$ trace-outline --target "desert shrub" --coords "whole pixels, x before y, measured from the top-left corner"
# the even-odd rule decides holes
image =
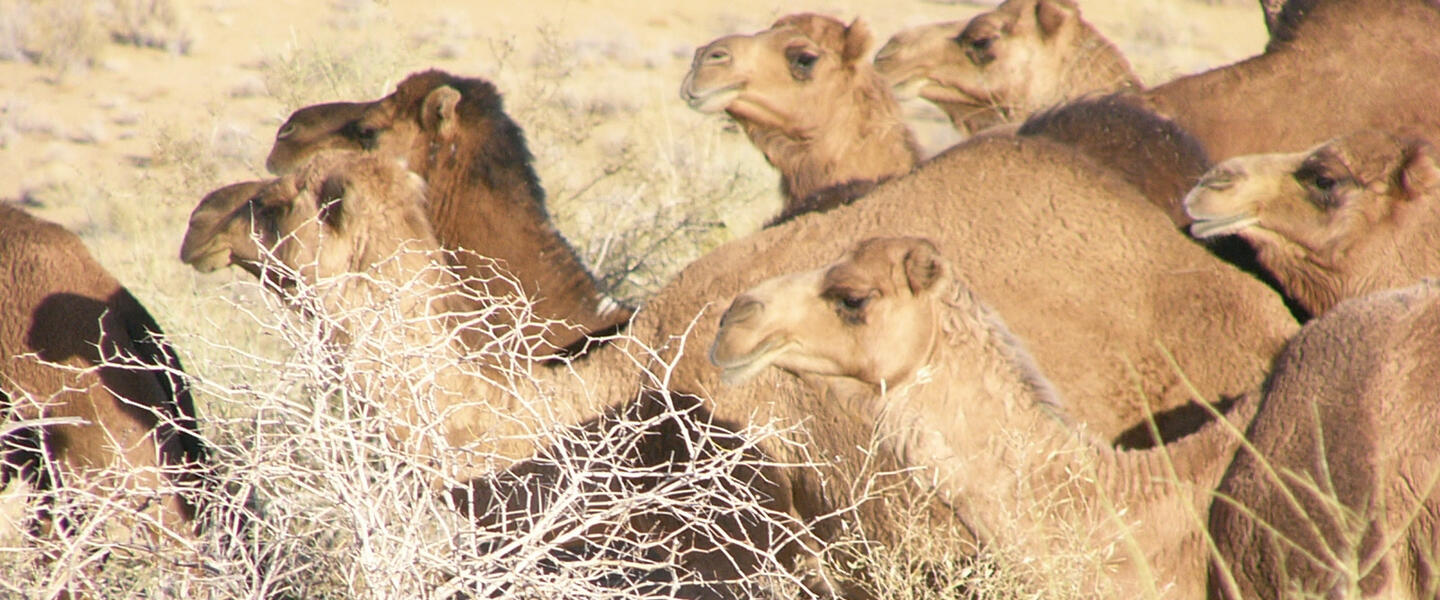
[[[26,523],[37,523],[41,502],[78,524],[69,535],[43,534],[25,525],[23,539],[0,544],[0,593],[49,597],[62,589],[103,597],[325,598],[474,597],[632,598],[669,596],[697,586],[729,585],[743,593],[794,586],[783,564],[763,556],[761,571],[740,581],[718,581],[683,565],[690,547],[746,543],[722,524],[738,511],[755,519],[754,527],[789,527],[786,517],[767,512],[743,475],[764,468],[755,446],[784,432],[761,423],[736,431],[718,430],[691,415],[700,405],[663,394],[653,395],[647,410],[612,409],[613,399],[572,396],[591,386],[564,386],[531,373],[523,350],[531,342],[513,335],[477,351],[457,351],[435,321],[406,315],[401,299],[425,291],[417,281],[393,283],[352,274],[297,288],[289,303],[268,292],[256,295],[260,302],[235,307],[281,343],[285,351],[275,358],[249,353],[218,335],[174,340],[181,347],[207,346],[220,363],[192,370],[191,383],[208,409],[200,418],[202,435],[211,443],[214,475],[223,485],[184,491],[206,500],[205,530],[195,535],[134,512],[133,505],[153,492],[117,485],[131,475],[123,465],[86,475],[87,486],[72,485],[44,498],[32,491]],[[699,449],[683,464],[653,465],[636,461],[637,445],[677,422]],[[482,425],[473,441],[454,447],[444,439],[442,423],[458,411]],[[375,300],[352,311],[337,311],[331,295],[359,289],[373,290]],[[666,514],[684,528],[661,532],[636,527]],[[497,297],[493,309],[528,314],[524,300]],[[533,510],[515,511],[511,497],[534,498]],[[634,356],[637,384],[651,355]],[[592,420],[578,423],[569,416],[594,410]],[[147,525],[139,535],[129,526],[138,520]],[[235,515],[250,515],[241,528]]]

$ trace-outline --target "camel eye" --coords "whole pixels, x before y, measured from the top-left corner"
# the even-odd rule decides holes
[[[820,56],[816,53],[803,47],[794,47],[786,50],[786,57],[789,63],[793,76],[797,79],[805,80],[810,78],[810,73]]]
[[[995,59],[992,51],[994,43],[999,36],[989,35],[982,37],[969,37],[963,34],[957,40],[961,45],[969,59],[977,66],[984,66]]]
[[[1332,191],[1336,183],[1335,179],[1321,175],[1317,175],[1313,182],[1316,188],[1324,192]]]
[[[838,296],[838,302],[841,308],[850,312],[858,312],[862,310],[867,306],[870,299],[870,295],[860,295],[848,293]]]

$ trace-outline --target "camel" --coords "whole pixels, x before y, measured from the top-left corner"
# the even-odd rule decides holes
[[[542,189],[530,163],[531,156],[520,128],[503,111],[500,95],[491,83],[432,70],[407,76],[390,96],[371,102],[318,104],[297,110],[279,130],[266,167],[278,175],[300,168],[313,154],[326,149],[364,150],[403,161],[428,183],[428,215],[441,242],[456,255],[465,280],[476,286],[475,292],[496,295],[521,295],[532,301],[536,318],[520,333],[540,339],[530,353],[539,358],[581,354],[593,338],[612,333],[628,322],[633,310],[605,294],[578,255],[549,220]],[[517,286],[500,273],[523,274]]]
[[[1366,128],[1397,130],[1411,128],[1417,135],[1440,139],[1440,115],[1432,109],[1440,99],[1440,46],[1433,33],[1440,28],[1440,6],[1427,0],[1292,0],[1284,4],[1271,29],[1272,38],[1264,53],[1238,63],[1177,79],[1143,92],[1142,100],[1199,139],[1209,157],[1217,162],[1237,156],[1309,147],[1335,137]]]
[[[0,203],[0,320],[0,415],[19,428],[0,438],[0,485],[22,480],[51,502],[62,487],[97,494],[150,516],[134,521],[135,531],[152,540],[194,533],[204,485],[209,484],[208,449],[198,432],[195,407],[177,353],[162,336],[161,328],[137,299],[94,259],[78,237],[60,226],[35,217],[11,205]],[[38,526],[64,536],[81,527],[83,516],[60,508],[43,508]],[[148,522],[168,530],[156,531]]]
[[[811,14],[797,14],[779,18],[769,29],[750,35],[733,35],[719,38],[698,49],[681,88],[681,97],[694,109],[703,113],[726,112],[780,172],[783,210],[769,224],[781,223],[805,212],[828,210],[863,195],[880,182],[909,173],[918,162],[919,150],[887,86],[864,59],[872,40],[868,26],[858,19],[847,26],[834,18]]]
[[[304,167],[278,179],[232,184],[208,194],[192,213],[181,251],[181,259],[203,273],[234,265],[255,275],[264,285],[303,312],[336,320],[328,341],[362,360],[374,354],[381,360],[410,355],[422,347],[435,356],[461,356],[490,381],[505,380],[512,356],[528,357],[528,342],[509,327],[462,325],[502,313],[505,323],[524,323],[522,300],[471,295],[472,284],[461,279],[429,222],[425,181],[402,165],[384,155],[344,150],[330,150],[311,155]],[[434,457],[437,441],[451,448],[494,436],[496,412],[521,413],[514,397],[504,393],[504,385],[478,385],[471,374],[448,368],[432,375],[440,384],[431,407],[414,399],[403,382],[365,383],[367,394],[381,399],[398,418],[391,438],[418,449],[422,456]],[[396,314],[407,323],[398,338],[369,336],[374,319]],[[411,433],[416,424],[440,422],[438,441]],[[526,456],[535,450],[528,442],[512,448],[496,441],[501,456]],[[393,306],[393,311],[372,317],[360,311],[373,306]]]
[[[1219,553],[1210,571],[1211,598],[1434,598],[1440,586],[1440,539],[1435,535],[1440,507],[1439,470],[1440,442],[1435,421],[1440,402],[1434,383],[1440,375],[1440,285],[1433,281],[1343,301],[1302,329],[1279,358],[1265,386],[1260,409],[1246,433],[1247,444],[1226,471],[1210,510],[1209,529]]]
[[[1140,88],[1140,81],[1118,49],[1081,16],[1079,7],[1070,0],[1009,0],[991,10],[964,21],[931,24],[902,31],[891,37],[875,56],[875,68],[902,98],[919,96],[941,108],[961,133],[972,134],[1001,123],[1023,121],[1030,113],[1090,94]]]
[[[1193,398],[1181,375],[1210,403],[1233,397],[1261,381],[1273,355],[1298,328],[1276,293],[1234,267],[1215,258],[1172,227],[1122,175],[1106,167],[1105,151],[1128,151],[1124,144],[1092,143],[1088,153],[1042,136],[982,137],[967,140],[920,167],[914,174],[886,183],[856,203],[817,215],[810,215],[723,246],[696,261],[652,299],[634,334],[655,343],[694,317],[715,294],[739,291],[766,277],[801,264],[804,256],[837,253],[841,244],[856,237],[913,234],[964,245],[968,252],[960,266],[976,290],[985,295],[1031,348],[1041,366],[1074,405],[1075,417],[1102,438],[1113,439],[1142,421],[1146,406],[1157,412],[1186,404]],[[707,397],[719,382],[704,363],[692,362],[701,352],[689,349],[676,367],[687,392]],[[1124,127],[1147,131],[1152,127],[1141,110],[1136,121],[1100,120],[1088,135],[1098,138],[1139,139]],[[1157,170],[1166,156],[1188,161],[1186,151],[1150,152]],[[705,338],[714,322],[706,318],[690,334]]]
[[[1184,207],[1195,220],[1190,231],[1200,239],[1236,234],[1256,248],[1259,260],[1277,277],[1286,292],[1313,314],[1321,314],[1345,298],[1361,296],[1386,288],[1405,286],[1426,276],[1440,275],[1440,241],[1434,233],[1440,222],[1440,157],[1428,140],[1399,138],[1383,131],[1366,130],[1339,137],[1302,152],[1287,154],[1266,154],[1232,158],[1212,168],[1186,197]]]
[[[1084,597],[1151,597],[1198,598],[1203,594],[1205,555],[1202,520],[1212,490],[1238,444],[1238,435],[1218,422],[1174,444],[1144,451],[1117,451],[1074,428],[1065,415],[1065,404],[997,314],[959,279],[957,267],[931,241],[917,238],[876,238],[862,241],[832,265],[766,280],[737,297],[724,313],[709,358],[733,382],[773,367],[806,377],[809,384],[827,386],[840,379],[868,386],[870,393],[835,396],[843,407],[874,420],[888,451],[923,469],[911,472],[921,485],[934,488],[939,498],[982,544],[1020,544],[1023,555],[1040,559],[1082,536],[1081,547],[1104,550],[1091,580],[1079,590]],[[1228,418],[1242,425],[1253,410],[1253,403],[1245,403]]]

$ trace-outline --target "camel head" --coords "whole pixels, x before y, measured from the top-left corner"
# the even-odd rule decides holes
[[[322,278],[350,272],[366,272],[396,256],[396,268],[419,273],[432,258],[424,253],[407,252],[397,255],[401,250],[435,250],[439,248],[424,212],[424,183],[390,159],[345,151],[330,151],[317,154],[302,168],[276,180],[237,183],[208,194],[193,211],[181,250],[182,261],[205,273],[230,265],[239,266],[282,295],[294,290],[293,273],[312,285]]]
[[[277,131],[272,149],[266,160],[266,169],[277,175],[284,174],[306,163],[310,157],[319,152],[334,149],[366,150],[366,142],[373,143],[373,132],[362,132],[357,123],[371,105],[367,103],[336,102],[308,106],[294,112]]]
[[[408,76],[391,95],[371,102],[338,102],[308,106],[294,112],[279,129],[266,163],[267,169],[276,174],[285,174],[305,164],[310,157],[321,151],[335,149],[371,152],[405,163],[415,170],[424,169],[432,149],[455,143],[461,134],[461,104],[474,104],[479,112],[499,111],[500,97],[491,84],[480,80],[461,80],[439,71],[426,71]],[[495,133],[490,131],[475,131],[472,135],[481,136]]]
[[[1440,274],[1440,237],[1435,232],[1440,209],[1440,155],[1428,141],[1400,138],[1380,131],[1368,130],[1345,135],[1299,153],[1251,155],[1229,159],[1211,169],[1185,197],[1185,210],[1195,221],[1190,230],[1197,239],[1237,234],[1253,245],[1264,263],[1296,299],[1317,316],[1343,298],[1409,283],[1424,276]]]
[[[1124,56],[1081,18],[1079,8],[1069,0],[1009,0],[990,12],[980,14],[969,21],[932,24],[903,31],[892,37],[877,53],[874,66],[902,98],[920,96],[944,110],[958,129],[972,133],[999,123],[1022,119],[1030,112],[1091,91],[1107,91],[1137,83]]]
[[[698,49],[681,89],[682,98],[695,110],[707,113],[725,111],[738,120],[768,129],[780,130],[793,139],[807,139],[816,135],[816,130],[824,126],[820,107],[833,106],[833,100],[857,86],[857,80],[874,75],[863,59],[872,41],[868,27],[858,18],[848,26],[832,18],[811,14],[797,14],[780,18],[768,29],[752,35],[733,35],[720,38]]]
[[[953,278],[952,270],[930,241],[917,238],[875,238],[859,243],[838,263],[812,271],[769,279],[737,297],[722,317],[719,332],[711,347],[710,360],[723,369],[726,382],[740,382],[771,365],[794,372],[850,377],[875,385],[897,385],[905,382],[926,363],[939,340],[945,303]]]

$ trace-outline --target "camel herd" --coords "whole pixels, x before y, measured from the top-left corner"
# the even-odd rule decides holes
[[[639,309],[611,299],[550,220],[525,139],[490,82],[433,71],[412,74],[381,100],[325,103],[299,109],[280,127],[265,165],[277,178],[222,186],[194,208],[179,257],[201,272],[239,266],[284,300],[341,273],[366,276],[297,310],[339,314],[384,300],[435,326],[406,334],[403,345],[473,356],[502,349],[507,366],[556,387],[551,414],[603,428],[597,410],[646,412],[655,393],[690,398],[713,424],[772,420],[804,426],[787,440],[757,444],[771,466],[827,459],[807,468],[772,467],[751,478],[772,512],[793,516],[787,536],[729,522],[741,549],[679,536],[697,548],[683,568],[741,581],[766,552],[791,565],[813,595],[869,597],[864,568],[821,561],[851,506],[871,540],[885,545],[904,533],[886,501],[852,497],[841,481],[867,464],[901,475],[901,489],[968,534],[973,549],[1009,543],[1038,556],[1078,532],[1105,564],[1079,593],[1088,597],[1254,598],[1325,597],[1435,598],[1440,592],[1440,438],[1433,427],[1440,401],[1440,287],[1425,278],[1440,276],[1440,111],[1440,6],[1429,0],[1297,0],[1262,3],[1272,40],[1261,56],[1143,90],[1124,57],[1066,0],[1011,0],[967,22],[934,24],[895,34],[872,58],[869,26],[813,14],[787,15],[762,32],[726,36],[699,47],[679,94],[696,111],[727,114],[779,172],[783,208],[763,230],[725,244],[692,263]],[[0,383],[7,419],[38,424],[5,437],[4,477],[50,487],[91,485],[86,470],[123,460],[150,469],[126,487],[165,523],[193,527],[195,488],[214,489],[202,431],[181,365],[146,311],[63,229],[0,205],[0,348]],[[383,393],[395,418],[388,436],[428,452],[485,437],[520,470],[539,449],[496,432],[536,426],[466,407],[518,401],[491,378],[444,372],[455,390],[439,440],[415,433],[422,411],[401,394]],[[935,103],[968,139],[923,162],[896,99],[910,95]],[[479,519],[503,494],[493,478],[447,492]],[[695,451],[661,432],[633,459],[640,463],[684,460]],[[366,282],[417,280],[425,282],[411,297],[382,299]],[[719,584],[683,592],[708,599],[743,595]],[[542,473],[526,479],[528,499],[547,493]],[[605,406],[566,399],[582,385]],[[43,524],[64,536],[64,517]],[[650,531],[680,526],[656,517]],[[641,373],[664,365],[663,381]]]

